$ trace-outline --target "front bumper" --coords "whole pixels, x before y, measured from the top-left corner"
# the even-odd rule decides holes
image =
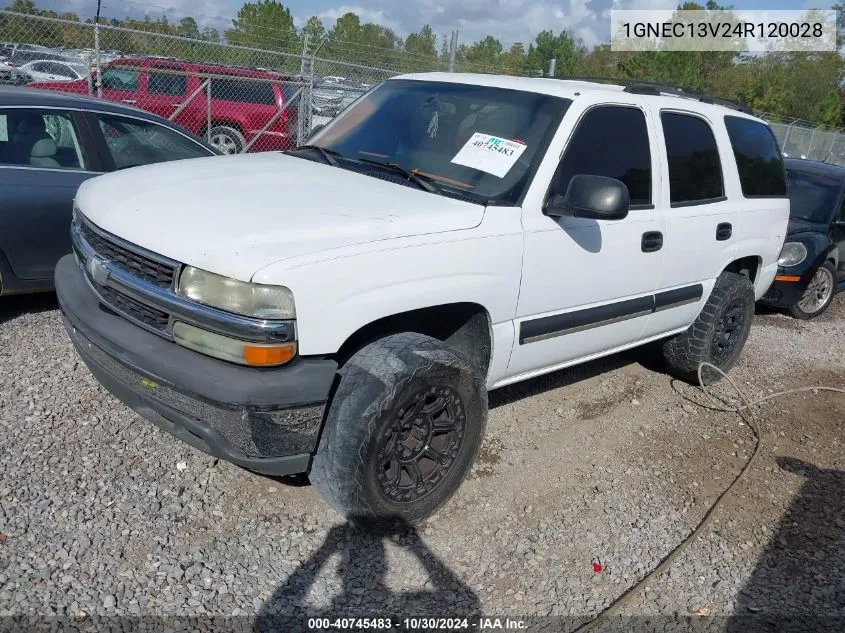
[[[239,366],[217,360],[187,349],[134,325],[101,303],[71,254],[59,260],[55,273],[56,291],[69,335],[80,355],[93,374],[109,391],[142,416],[199,450],[257,472],[270,475],[288,475],[307,471],[321,431],[324,408],[338,367],[333,360],[298,358],[283,367],[262,369]]]
[[[759,301],[763,304],[771,307],[786,308],[795,305],[802,297],[815,272],[815,267],[809,265],[805,266],[786,268],[779,267],[774,280],[768,290]],[[779,279],[779,277],[784,277],[790,280]]]
[[[781,281],[775,280],[764,296],[760,299],[760,303],[768,306],[785,308],[795,305],[803,295],[807,285],[805,282],[793,282]]]

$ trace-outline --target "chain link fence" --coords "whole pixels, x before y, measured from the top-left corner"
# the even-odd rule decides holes
[[[761,117],[768,121],[779,142],[782,152],[789,157],[816,160],[838,165],[845,166],[845,129],[836,129],[797,119],[786,119],[774,115],[762,114]]]
[[[375,84],[401,71],[395,67],[380,68],[319,57],[320,43],[303,42],[301,54],[137,30],[110,25],[79,22],[0,10],[0,84],[25,85],[90,95],[138,107],[178,123],[228,153],[283,150],[305,141],[314,125],[327,122]],[[333,51],[343,45],[334,42]]]
[[[0,84],[33,85],[74,92],[85,92],[111,101],[124,102],[172,120],[228,153],[285,149],[306,141],[314,125],[325,124],[374,85],[390,77],[407,72],[446,71],[448,64],[437,58],[344,41],[282,40],[264,35],[245,44],[225,44],[215,39],[200,39],[0,10]],[[786,155],[845,165],[845,131],[765,114]],[[485,72],[490,70],[458,60],[455,70],[463,72]]]

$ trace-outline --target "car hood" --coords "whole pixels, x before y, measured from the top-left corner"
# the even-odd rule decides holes
[[[80,186],[75,203],[92,223],[130,242],[172,259],[247,282],[262,267],[279,261],[368,242],[472,228],[482,222],[484,207],[280,153],[257,154],[191,159],[128,169],[91,179]]]
[[[828,233],[828,224],[814,222],[794,217],[790,217],[787,230],[787,236],[810,232],[823,233]]]

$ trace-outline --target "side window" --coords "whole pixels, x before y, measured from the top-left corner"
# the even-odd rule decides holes
[[[154,122],[106,115],[98,115],[99,127],[105,137],[105,141],[117,169],[175,160],[214,155],[209,150],[191,139],[169,128]]]
[[[118,68],[107,68],[102,73],[101,80],[103,89],[108,89],[133,92],[138,91],[139,79],[139,72],[134,70],[130,70]]]
[[[601,175],[621,180],[629,189],[631,205],[647,205],[651,203],[651,158],[646,121],[642,111],[636,108],[620,106],[602,106],[591,109],[583,116],[571,138],[553,179],[549,194],[565,194],[571,178],[579,174]]]
[[[211,79],[211,86],[212,99],[223,100],[244,103],[275,105],[276,101],[271,81],[224,79]]]
[[[56,110],[14,109],[2,109],[0,113],[0,164],[5,165],[75,170],[86,169],[86,159],[70,114]]]
[[[787,191],[784,167],[781,154],[774,135],[769,127],[761,123],[740,117],[726,116],[725,122],[732,146],[738,169],[743,195],[748,198],[759,197],[785,196]]]
[[[724,188],[720,157],[714,135],[708,123],[696,116],[667,112],[660,115],[667,150],[670,193],[670,203],[675,204],[692,203],[723,198]]]
[[[174,96],[181,96],[185,94],[187,86],[187,76],[182,74],[173,74],[157,73],[151,72],[149,75],[148,92],[152,94],[158,94]]]
[[[70,68],[62,64],[58,63],[50,63],[48,66],[48,72],[64,77],[72,79],[76,79],[76,76]]]

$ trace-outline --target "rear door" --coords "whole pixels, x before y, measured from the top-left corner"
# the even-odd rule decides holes
[[[735,245],[736,203],[728,199],[722,166],[731,153],[729,141],[722,128],[701,114],[678,109],[662,108],[653,110],[658,140],[657,147],[668,174],[662,183],[666,226],[664,263],[655,295],[655,311],[644,331],[644,337],[648,338],[684,328],[694,321],[722,269],[734,259]]]
[[[141,108],[176,123],[197,134],[201,133],[206,113],[206,97],[204,93],[194,94],[196,88],[199,84],[185,69],[174,66],[157,66],[148,68],[146,90],[139,104]],[[191,96],[190,102],[186,100]]]
[[[26,280],[49,279],[59,258],[71,251],[69,233],[73,199],[80,184],[98,173],[101,167],[85,133],[87,129],[79,112],[32,108],[0,108],[0,249],[6,256],[15,275]]]

